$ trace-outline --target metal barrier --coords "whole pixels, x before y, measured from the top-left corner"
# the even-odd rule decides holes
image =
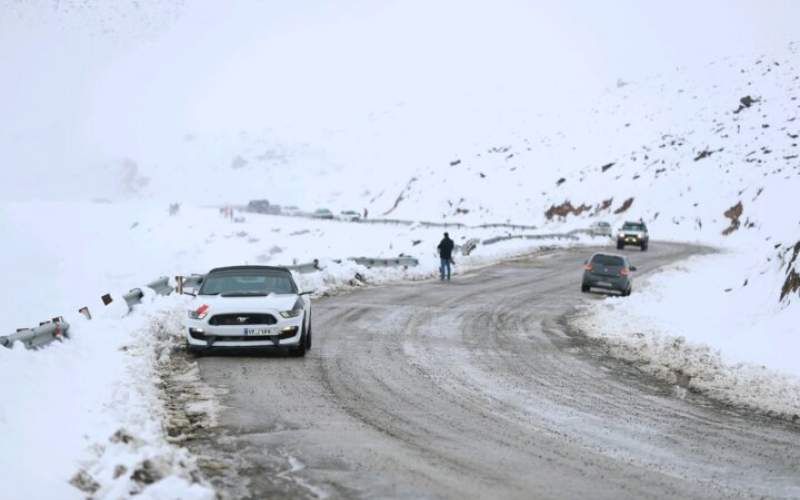
[[[404,268],[417,266],[419,263],[418,259],[410,256],[400,256],[396,258],[379,258],[357,257],[350,258],[349,260],[353,261],[357,264],[362,265],[369,268],[374,267],[402,267]]]
[[[13,348],[16,343],[20,343],[27,349],[36,349],[44,346],[55,340],[60,340],[69,336],[69,324],[61,318],[56,318],[37,327],[28,329],[22,329],[11,335],[0,337],[0,345],[9,348]]]
[[[174,289],[169,283],[169,279],[166,275],[148,284],[145,286],[153,290],[159,295],[167,295],[171,294]]]
[[[476,229],[484,229],[501,228],[517,230],[535,230],[539,227],[532,225],[526,225],[506,223],[486,223],[477,225],[473,225],[457,222],[442,222],[420,221],[394,219],[375,218],[371,219],[362,219],[353,222],[372,224],[384,224],[407,225],[407,226],[416,225],[423,227],[437,228]]]
[[[481,245],[492,245],[500,242],[518,239],[532,240],[553,239],[561,239],[576,240],[579,238],[573,234],[555,233],[550,234],[530,235],[511,235],[494,237],[481,241]]]
[[[184,288],[198,288],[202,283],[205,277],[205,274],[193,274],[187,277],[184,277],[183,284]]]
[[[129,310],[132,310],[134,305],[140,304],[144,294],[140,288],[134,288],[127,293],[122,296],[127,305]]]
[[[461,254],[465,256],[469,256],[475,249],[480,242],[481,241],[475,238],[467,240],[463,245],[457,245],[455,249],[460,250]]]
[[[320,266],[319,261],[316,259],[311,262],[300,264],[296,264],[288,266],[282,266],[287,269],[303,274],[313,273],[314,272],[321,271],[322,269]]]

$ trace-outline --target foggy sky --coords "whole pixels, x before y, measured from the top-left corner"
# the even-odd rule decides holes
[[[5,2],[0,12],[0,140],[3,170],[18,189],[5,190],[1,196],[25,198],[44,185],[79,176],[99,161],[162,149],[189,133],[215,133],[270,128],[291,139],[312,141],[324,131],[341,130],[354,135],[383,113],[402,115],[417,133],[433,133],[485,108],[498,116],[524,109],[552,113],[566,106],[584,106],[620,78],[631,81],[669,73],[677,67],[698,67],[727,56],[756,55],[785,46],[795,35],[800,3],[789,1],[693,1],[649,2],[632,0],[548,2],[498,1],[292,2],[288,5],[266,2],[193,2],[165,7],[162,2],[95,2],[92,9],[77,9],[78,1]]]

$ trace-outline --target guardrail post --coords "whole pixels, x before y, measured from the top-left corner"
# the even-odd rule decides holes
[[[91,320],[92,318],[91,314],[88,307],[84,306],[78,310],[79,313],[83,315],[86,319]]]

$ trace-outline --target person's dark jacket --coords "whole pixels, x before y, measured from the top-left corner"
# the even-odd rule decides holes
[[[454,247],[454,242],[450,238],[444,237],[437,247],[439,251],[440,258],[449,260],[452,259],[452,254]]]

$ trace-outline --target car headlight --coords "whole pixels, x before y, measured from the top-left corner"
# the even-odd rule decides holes
[[[302,298],[298,298],[292,309],[285,311],[281,311],[280,314],[283,318],[294,318],[300,316],[304,310]]]
[[[194,310],[189,310],[188,315],[189,319],[194,319],[201,320],[205,318],[208,314],[209,306],[204,304]]]

